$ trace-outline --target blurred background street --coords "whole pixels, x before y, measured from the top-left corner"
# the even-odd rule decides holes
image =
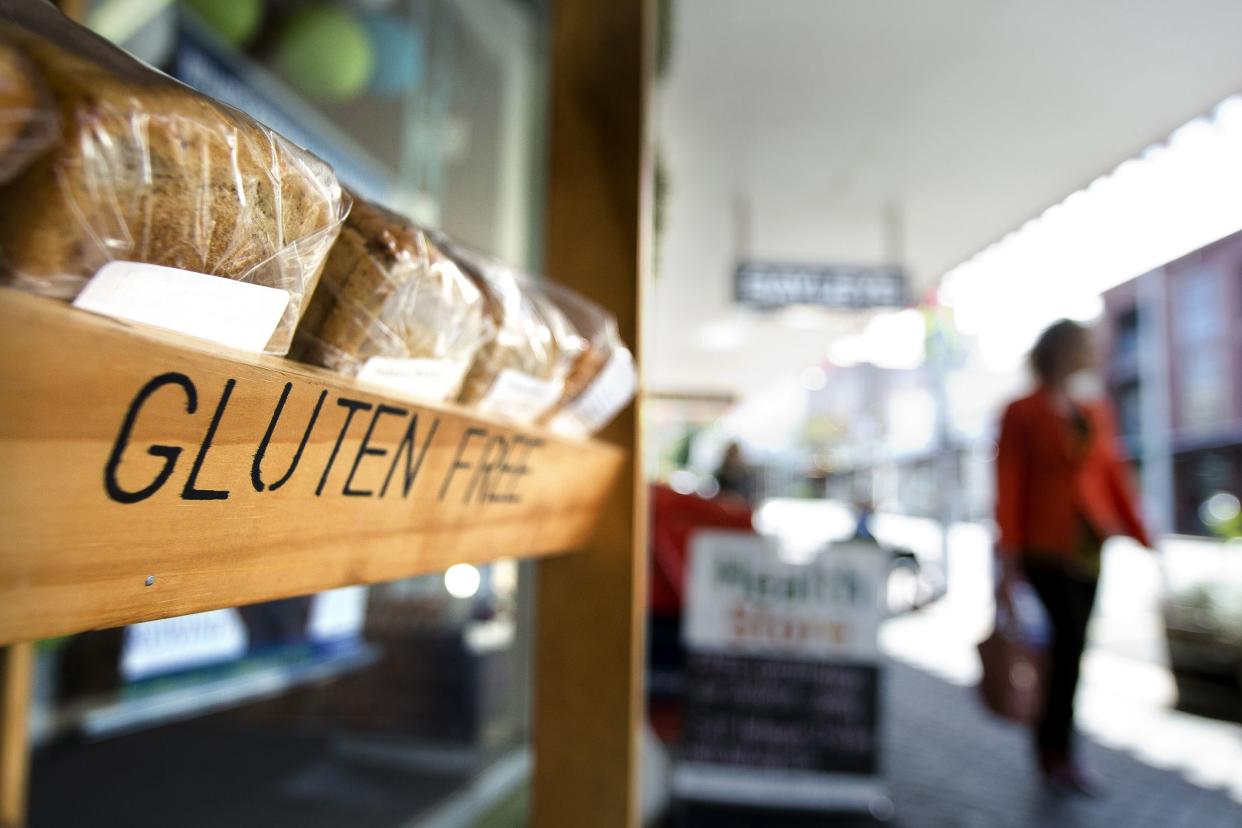
[[[1163,577],[1160,556],[1126,540],[1107,544],[1101,592],[1091,627],[1078,708],[1085,760],[1101,775],[1104,795],[1097,799],[1066,799],[1050,794],[1030,771],[1032,746],[1024,728],[1000,722],[979,703],[980,664],[975,645],[989,633],[994,613],[990,529],[981,523],[957,523],[945,534],[934,520],[882,514],[875,516],[876,535],[885,543],[922,551],[933,561],[947,539],[948,590],[926,607],[891,618],[880,625],[880,649],[885,657],[883,684],[883,764],[896,825],[952,828],[956,826],[1234,826],[1242,816],[1242,702],[1230,683],[1190,677],[1182,699],[1170,667],[1161,610]],[[820,502],[814,505],[778,501],[768,507],[779,514],[796,510],[802,531],[839,537],[851,524],[851,509],[843,503]],[[771,820],[770,825],[870,824],[874,819],[842,816],[826,823],[819,817],[724,810],[710,819]],[[1170,537],[1160,555],[1203,553],[1203,541]]]
[[[1157,558],[1131,543],[1116,541],[1108,547],[1097,613],[1092,621],[1077,718],[1086,737],[1086,759],[1104,778],[1105,796],[1098,800],[1059,801],[1047,795],[1029,773],[1029,736],[1017,726],[1000,727],[977,701],[978,661],[973,644],[985,637],[991,623],[990,539],[982,527],[960,523],[950,531],[950,588],[945,597],[924,611],[885,622],[880,646],[893,661],[891,697],[894,733],[903,734],[889,743],[895,803],[910,825],[1134,825],[1223,826],[1236,824],[1242,812],[1242,724],[1178,710],[1177,686],[1169,667],[1160,613],[1161,579]],[[1222,715],[1240,713],[1237,697],[1227,685],[1202,688],[1196,701]]]

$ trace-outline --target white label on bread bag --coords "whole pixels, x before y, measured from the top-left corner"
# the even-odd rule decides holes
[[[440,403],[454,395],[459,388],[468,365],[461,361],[420,358],[371,357],[364,363],[357,376],[359,380],[379,385],[417,398]]]
[[[599,374],[577,398],[568,404],[552,418],[548,425],[553,431],[574,436],[588,436],[597,432],[610,422],[616,415],[634,396],[638,383],[631,352],[623,347],[616,351]]]
[[[502,369],[485,396],[475,406],[480,413],[495,415],[520,423],[530,423],[536,420],[558,401],[562,392],[562,384],[544,380],[514,369]]]
[[[284,315],[290,300],[289,291],[170,267],[125,261],[112,261],[100,268],[74,300],[74,306],[97,313],[154,326],[255,353],[262,353]]]

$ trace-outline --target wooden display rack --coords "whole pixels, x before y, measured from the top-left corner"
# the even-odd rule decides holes
[[[527,558],[585,547],[625,456],[613,446],[485,420],[453,407],[421,404],[288,360],[248,355],[177,335],[90,314],[51,300],[0,288],[0,469],[0,523],[7,533],[0,562],[0,644],[9,647],[4,736],[10,747],[4,770],[21,784],[11,764],[23,760],[12,743],[22,741],[30,640],[440,571],[457,562],[483,563],[518,554]]]
[[[6,527],[5,552],[0,557],[0,645],[439,571],[456,562],[486,562],[518,553],[533,556],[582,547],[588,539],[623,456],[612,446],[486,421],[461,410],[410,402],[322,371],[277,358],[257,357],[79,311],[51,300],[2,289],[0,300],[0,469],[0,524]]]
[[[28,761],[27,723],[34,639],[436,571],[455,563],[578,552],[543,559],[538,570],[534,680],[534,826],[632,826],[638,823],[637,790],[645,583],[645,519],[636,405],[623,412],[598,441],[576,441],[483,419],[455,407],[424,405],[287,360],[252,356],[87,314],[54,302],[0,290],[0,519],[6,537],[0,552],[0,828],[24,825]],[[638,347],[639,275],[644,268],[650,175],[644,124],[654,15],[650,2],[583,1],[554,3],[551,18],[552,91],[545,257],[547,271],[616,313],[622,338]]]

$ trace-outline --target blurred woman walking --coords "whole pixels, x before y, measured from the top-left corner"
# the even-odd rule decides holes
[[[1033,732],[1039,767],[1047,782],[1058,789],[1088,794],[1095,788],[1076,760],[1073,749],[1074,700],[1088,622],[1096,596],[1103,540],[1122,533],[1151,546],[1131,493],[1128,469],[1118,452],[1112,413],[1099,394],[1093,368],[1095,359],[1088,327],[1063,319],[1044,331],[1031,352],[1031,365],[1039,385],[1032,393],[1011,403],[1003,415],[998,448],[996,513],[1002,569],[1001,600],[1011,597],[1015,579],[1024,578],[1041,598],[1052,628],[1052,642],[1041,715],[1037,719]]]

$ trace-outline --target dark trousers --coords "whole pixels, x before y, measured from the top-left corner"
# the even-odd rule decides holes
[[[1098,582],[1097,578],[1074,575],[1055,562],[1028,561],[1024,565],[1028,581],[1038,595],[1048,614],[1052,635],[1044,708],[1036,729],[1037,744],[1043,756],[1068,759],[1071,754],[1075,694],[1080,674],[1080,661],[1085,647],[1087,626],[1095,599]]]

